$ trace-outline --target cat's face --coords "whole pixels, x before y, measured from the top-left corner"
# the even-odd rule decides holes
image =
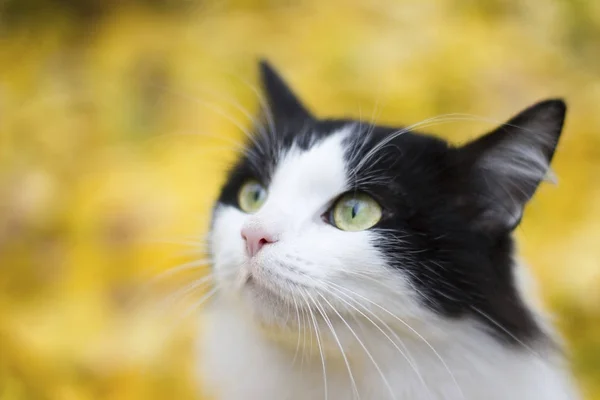
[[[269,109],[265,113],[265,124],[248,143],[247,150],[231,171],[215,208],[210,236],[210,250],[220,293],[237,300],[260,324],[295,325],[298,309],[311,309],[315,315],[369,317],[392,323],[402,321],[426,323],[440,317],[451,319],[470,317],[480,320],[504,339],[523,339],[536,333],[536,325],[517,293],[513,276],[511,232],[520,220],[523,208],[547,172],[563,123],[565,108],[561,101],[547,101],[531,107],[495,131],[462,147],[453,147],[441,140],[405,129],[381,127],[350,120],[318,120],[309,113],[268,65],[261,66]]]

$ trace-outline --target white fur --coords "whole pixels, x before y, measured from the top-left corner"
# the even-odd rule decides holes
[[[423,380],[400,353],[376,328],[365,326],[361,333],[362,339],[378,364],[394,395],[387,388],[382,377],[357,346],[344,346],[358,387],[360,397],[354,397],[348,371],[338,355],[332,353],[327,359],[328,400],[343,400],[355,398],[376,400],[393,399],[419,400],[424,399],[556,400],[577,399],[576,395],[559,360],[543,359],[525,350],[510,350],[501,346],[473,324],[466,323],[455,326],[446,326],[446,338],[435,341],[427,339],[439,356],[424,342],[413,337],[401,336]],[[294,364],[294,347],[280,345],[263,334],[248,317],[226,302],[217,302],[203,323],[206,330],[202,338],[201,357],[202,361],[201,380],[221,400],[277,400],[324,399],[323,375],[318,351],[307,349],[304,355],[299,353]]]
[[[376,238],[372,232],[344,232],[324,222],[321,217],[335,198],[348,189],[343,142],[349,131],[343,129],[306,151],[294,148],[282,155],[268,190],[268,198],[259,213],[248,215],[233,207],[221,205],[216,211],[211,240],[212,255],[219,292],[202,319],[202,333],[199,341],[200,383],[222,400],[302,400],[313,399],[346,400],[355,398],[377,400],[465,399],[562,400],[577,398],[559,355],[542,344],[535,348],[506,346],[498,342],[476,320],[448,320],[420,306],[415,290],[401,273],[387,270],[385,256],[371,244]],[[267,245],[253,258],[248,259],[240,232],[244,226],[269,231],[278,241]]]

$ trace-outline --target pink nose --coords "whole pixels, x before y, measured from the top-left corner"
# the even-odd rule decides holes
[[[243,228],[241,232],[242,237],[246,243],[247,254],[251,257],[255,256],[264,245],[276,242],[277,240],[271,235],[261,229],[255,229]]]

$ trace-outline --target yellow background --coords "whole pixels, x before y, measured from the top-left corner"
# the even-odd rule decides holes
[[[251,125],[243,110],[256,113],[256,59],[267,56],[318,115],[363,117],[382,123],[411,124],[442,113],[469,113],[482,118],[430,126],[428,130],[458,142],[477,135],[530,104],[546,97],[565,96],[569,106],[566,128],[553,164],[560,184],[544,185],[528,208],[525,221],[518,231],[524,256],[541,282],[545,299],[554,312],[573,352],[573,366],[590,399],[600,399],[600,2],[589,0],[468,1],[448,0],[418,1],[367,0],[243,1],[66,1],[6,0],[0,3],[0,399],[193,399],[193,338],[197,317],[173,318],[180,306],[156,313],[156,301],[137,296],[149,279],[160,271],[202,258],[203,240],[211,203],[243,128]],[[174,275],[161,289],[164,296],[207,272],[205,267]]]

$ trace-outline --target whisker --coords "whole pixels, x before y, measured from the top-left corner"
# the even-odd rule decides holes
[[[391,328],[388,324],[371,311],[350,296],[349,296],[338,289],[330,287],[353,302],[375,318],[379,322],[391,333],[400,344],[405,351],[401,350],[393,339],[381,329],[382,328],[370,318],[358,309],[334,293],[330,292],[329,293],[352,308],[375,326],[392,344],[405,359],[411,367],[424,387],[429,393],[430,397],[432,394],[418,368],[413,358],[408,354],[409,350],[400,338]]]
[[[199,279],[195,280],[171,294],[161,301],[159,308],[166,309],[170,308],[176,303],[183,301],[187,296],[195,291],[199,288],[206,286],[210,286],[212,284],[217,284],[214,280],[216,274],[213,272]],[[232,270],[225,273],[221,273],[221,278],[226,278],[236,274],[236,270]]]
[[[168,308],[172,306],[176,303],[182,300],[189,294],[202,286],[210,284],[210,281],[215,278],[212,274],[210,275],[194,281],[190,283],[166,297],[162,302],[162,308]]]
[[[243,114],[262,135],[268,138],[268,132],[266,132],[264,125],[260,123],[258,123],[257,119],[252,116],[248,109],[244,107],[237,101],[233,98],[226,96],[219,92],[214,91],[203,88],[202,90],[206,92],[210,92],[213,96],[217,96],[231,105]],[[260,96],[259,99],[260,102]]]
[[[219,288],[215,287],[212,289],[199,300],[197,301],[191,306],[182,314],[180,318],[183,319],[187,318],[190,314],[197,310],[207,301],[214,296],[217,292]]]
[[[347,291],[377,307],[398,321],[407,328],[420,339],[426,344],[426,345],[434,354],[439,360],[450,376],[458,391],[461,397],[464,399],[464,394],[454,375],[451,371],[446,362],[430,343],[419,333],[411,326],[406,322],[388,310],[384,307],[373,301],[349,289],[343,287],[332,282],[329,283],[343,290]]]
[[[296,349],[292,361],[292,366],[294,365],[298,354],[300,343],[300,312],[299,310],[297,301],[295,296],[292,296],[296,313],[297,318],[298,332]]]
[[[332,306],[330,302],[324,297],[322,297],[323,299],[341,320],[355,338],[366,354],[375,367],[392,397],[392,399],[396,399],[394,392],[378,364],[372,355],[363,342],[358,336],[347,321],[343,317],[337,310],[336,308]]]
[[[313,298],[313,302],[317,310],[320,314],[329,328],[339,348],[343,358],[353,387],[353,391],[357,398],[360,398],[360,395],[348,360],[341,343],[330,320],[327,316],[326,312],[322,309],[322,305],[317,301],[315,302]],[[318,295],[319,297],[324,298],[319,292]]]
[[[155,275],[149,279],[141,282],[140,287],[132,302],[132,304],[138,305],[144,301],[148,300],[153,289],[157,289],[158,284],[175,275],[184,271],[192,270],[196,269],[200,270],[204,267],[210,267],[210,260],[204,259],[200,259],[178,265],[179,266],[172,267]]]
[[[160,281],[172,276],[177,273],[188,270],[201,268],[210,266],[210,259],[202,259],[200,260],[196,260],[182,264],[178,266],[170,268],[160,273],[154,277],[149,281],[147,285],[153,285]]]
[[[488,119],[468,114],[450,113],[452,114],[445,114],[432,117],[403,128],[391,133],[374,146],[361,160],[352,170],[350,174],[351,176],[356,177],[357,173],[370,161],[373,156],[393,140],[403,134],[411,131],[417,128],[422,128],[449,122],[464,121],[489,121]],[[368,138],[365,139],[365,143],[368,139]]]
[[[321,338],[316,319],[308,301],[306,301],[307,309],[310,314],[314,328],[315,328],[315,334],[322,362],[323,376],[324,390],[325,400],[328,400],[328,390],[326,369],[325,356],[323,352],[323,348],[321,342]],[[308,292],[304,290],[304,292],[310,299],[314,301]],[[300,290],[301,296],[305,297],[304,296]]]
[[[506,328],[501,324],[491,317],[476,307],[471,305],[470,308],[488,320],[496,326],[502,330],[514,340],[533,355],[538,358],[540,358],[540,354],[533,350],[532,348],[522,341]]]
[[[437,119],[441,119],[441,116],[436,116],[398,130],[392,133],[387,136],[373,147],[360,161],[352,170],[349,175],[353,176],[353,180],[357,174],[362,168],[371,158],[375,154],[382,148],[387,144],[397,137],[418,127],[426,124]],[[367,137],[363,143],[361,147],[365,145],[369,137]]]
[[[269,126],[269,130],[271,134],[271,139],[273,140],[276,134],[276,129],[274,121],[274,116],[272,111],[269,105],[261,91],[243,77],[236,74],[232,75],[239,80],[251,90],[258,100],[262,110]]]
[[[260,143],[256,139],[244,126],[244,125],[230,115],[222,108],[207,101],[189,96],[167,88],[163,88],[164,91],[171,94],[179,97],[185,99],[189,100],[206,108],[207,109],[212,111],[221,116],[230,122],[241,131],[256,148],[262,153],[264,149],[262,147]],[[258,160],[254,160],[253,157],[249,157],[250,162],[258,162]],[[249,150],[249,153],[252,154],[253,152]],[[256,155],[259,159],[258,155]]]
[[[277,159],[279,151],[275,121],[274,114],[268,102],[262,92],[242,76],[235,73],[229,73],[234,77],[250,89],[257,99],[260,105],[261,110],[269,128],[267,131],[268,135],[266,135],[266,150],[269,152],[263,153],[273,159]]]
[[[303,337],[302,355],[301,364],[301,372],[303,367],[306,354],[306,341],[307,317],[307,312],[306,312],[304,307],[301,308],[302,313]],[[312,343],[311,345],[311,351],[312,349]]]

